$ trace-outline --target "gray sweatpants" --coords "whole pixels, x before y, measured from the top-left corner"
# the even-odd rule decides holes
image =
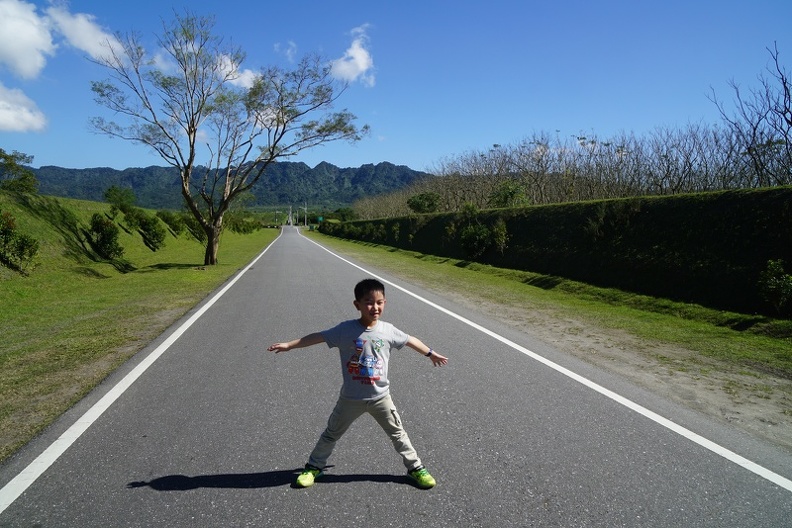
[[[390,395],[375,401],[366,401],[339,399],[328,420],[327,427],[321,435],[309,458],[308,464],[319,469],[324,468],[337,442],[356,419],[365,413],[370,414],[388,435],[394,447],[401,457],[406,468],[410,471],[422,465],[420,460],[402,424],[401,420]]]

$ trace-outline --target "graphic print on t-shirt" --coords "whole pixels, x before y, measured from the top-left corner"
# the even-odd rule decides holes
[[[352,379],[359,382],[364,385],[372,385],[381,378],[383,371],[383,363],[381,359],[375,355],[365,353],[366,344],[369,343],[375,354],[379,354],[384,344],[381,339],[376,339],[369,342],[363,339],[359,338],[355,340],[355,346],[356,354],[352,356],[347,364],[348,371],[352,375]]]

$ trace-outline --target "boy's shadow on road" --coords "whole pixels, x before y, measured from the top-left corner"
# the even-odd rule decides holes
[[[274,487],[289,485],[296,489],[295,480],[301,469],[252,473],[201,475],[192,477],[184,475],[169,475],[156,478],[150,481],[139,481],[127,483],[127,489],[146,487],[159,491],[184,491],[202,488],[227,488],[248,489]],[[325,474],[318,478],[315,484],[347,483],[364,481],[413,485],[413,481],[407,476],[380,474],[349,474],[345,475]]]

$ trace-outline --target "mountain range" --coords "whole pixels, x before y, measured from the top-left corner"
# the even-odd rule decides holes
[[[333,209],[349,205],[362,197],[395,191],[429,175],[423,172],[385,162],[363,165],[357,168],[340,168],[324,161],[313,168],[302,162],[278,162],[269,166],[263,176],[252,189],[254,199],[248,206],[300,205],[306,202],[314,208]],[[97,201],[104,201],[104,194],[109,187],[131,188],[135,194],[137,206],[153,209],[181,209],[183,202],[180,190],[181,182],[176,168],[154,166],[119,170],[105,167],[78,169],[73,169],[54,166],[31,168],[40,184],[39,190],[40,194]],[[196,168],[196,174],[201,174],[201,168]]]

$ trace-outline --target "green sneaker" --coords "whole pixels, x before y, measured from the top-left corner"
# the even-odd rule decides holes
[[[424,489],[430,489],[436,485],[436,481],[426,469],[422,466],[408,472],[408,474],[416,483],[419,488]]]
[[[296,484],[298,487],[305,488],[312,486],[317,478],[323,474],[321,470],[310,466],[306,466],[302,473],[298,476],[296,480]]]

